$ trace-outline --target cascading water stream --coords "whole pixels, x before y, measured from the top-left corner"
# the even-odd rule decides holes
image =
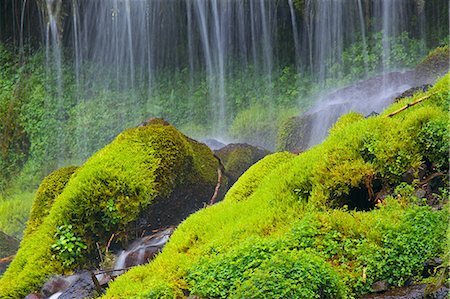
[[[271,119],[276,117],[272,99],[276,96],[273,89],[283,68],[292,66],[300,78],[312,79],[323,90],[347,75],[350,65],[343,59],[344,55],[362,56],[363,69],[359,79],[378,73],[384,73],[404,67],[394,61],[394,39],[406,31],[420,39],[425,39],[424,8],[405,0],[364,1],[360,0],[308,0],[301,2],[294,1],[248,0],[223,1],[217,0],[113,0],[109,1],[71,0],[65,9],[70,10],[71,22],[66,22],[63,32],[57,21],[62,0],[47,0],[46,12],[48,19],[46,40],[50,72],[57,77],[59,99],[63,91],[61,43],[69,40],[73,55],[74,75],[77,89],[78,127],[77,137],[84,146],[79,146],[81,152],[89,152],[87,120],[82,118],[94,97],[105,113],[115,115],[117,132],[145,117],[156,116],[166,117],[170,121],[190,124],[198,120],[198,114],[203,113],[203,134],[226,139],[231,124],[237,115],[231,87],[237,84],[237,76],[259,78],[252,87],[260,99],[248,99],[248,103],[237,103],[245,107],[255,100],[272,113],[268,114]],[[377,34],[381,34],[381,54],[381,69],[373,69],[373,44]],[[168,109],[176,105],[185,110],[184,119],[172,119]],[[360,43],[359,51],[348,55],[349,45]],[[175,98],[175,88],[184,90],[183,99]],[[209,102],[199,102],[199,95],[206,97]],[[411,26],[413,16],[420,21]],[[387,90],[391,87],[384,83],[382,89]],[[303,95],[299,94],[300,104]]]

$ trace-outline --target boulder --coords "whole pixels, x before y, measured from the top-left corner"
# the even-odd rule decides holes
[[[323,141],[328,134],[329,130],[341,116],[351,111],[360,113],[364,115],[381,112],[387,106],[392,103],[394,98],[415,85],[414,76],[414,71],[408,71],[406,72],[392,72],[380,76],[376,76],[343,88],[330,92],[318,97],[313,107],[312,107],[302,115],[290,118],[282,124],[278,131],[277,144],[278,150],[285,150],[298,153],[304,151],[310,147]]]
[[[215,139],[209,138],[201,141],[204,143],[213,151],[218,150],[226,146],[227,145]]]
[[[416,85],[432,84],[439,78],[445,75],[449,71],[450,67],[450,63],[449,59],[450,55],[450,51],[449,46],[442,46],[444,47],[439,47],[430,52],[426,58],[415,68],[415,77]]]
[[[400,100],[404,98],[412,97],[415,95],[413,94],[425,92],[430,88],[433,86],[429,84],[424,84],[420,86],[413,87],[405,91],[399,95],[394,99],[394,102],[398,102]]]
[[[237,143],[235,144],[230,144],[226,146],[219,150],[215,151],[215,155],[219,158],[224,168],[224,175],[229,179],[228,187],[235,183],[240,176],[251,166],[263,158],[271,152],[262,148],[243,143]]]
[[[449,290],[447,287],[443,286],[429,292],[428,291],[429,286],[425,284],[416,285],[394,288],[385,292],[376,294],[370,294],[360,297],[360,299],[422,299],[426,298],[433,299],[443,299],[448,298]]]
[[[175,226],[193,212],[203,207],[215,193],[218,177],[219,161],[207,146],[189,138],[164,121],[151,120],[141,126],[124,131],[110,144],[95,154],[71,176],[61,192],[48,205],[40,220],[41,224],[32,229],[24,238],[21,247],[11,265],[0,281],[0,293],[16,298],[23,297],[45,282],[46,277],[80,268],[90,268],[99,266],[97,245],[104,249],[114,233],[114,241],[124,245],[148,232],[162,227]],[[61,241],[68,237],[72,250],[69,252],[67,243]]]

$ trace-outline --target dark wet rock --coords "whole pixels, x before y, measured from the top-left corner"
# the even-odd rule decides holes
[[[430,88],[433,86],[429,84],[423,84],[423,85],[415,87],[413,87],[405,91],[399,95],[394,99],[394,102],[398,102],[400,100],[404,98],[408,98],[414,96],[414,94],[418,93],[419,92],[425,92]]]
[[[360,299],[443,299],[448,298],[449,289],[444,286],[438,288],[430,291],[430,287],[425,284],[418,285],[414,285],[412,286],[395,288],[380,294],[370,294],[360,297]]]
[[[372,116],[377,116],[380,114],[374,111],[371,112],[371,113],[365,116],[365,118],[374,117]]]
[[[239,143],[237,144],[230,144],[223,148],[217,151],[215,151],[215,155],[219,158],[224,168],[224,174],[229,180],[229,187],[236,182],[239,177],[251,166],[263,158],[271,152],[262,148],[253,146],[248,144]]]
[[[16,239],[0,231],[0,259],[3,258],[8,257],[15,254],[18,249],[19,245],[19,241]]]
[[[122,252],[118,259],[114,268],[117,270],[124,269],[134,266],[141,265],[149,262],[156,254],[160,252],[165,245],[169,239],[175,228],[168,228],[150,236],[143,237],[137,240],[126,250]]]
[[[381,111],[386,107],[393,102],[394,98],[405,91],[416,85],[414,71],[408,71],[406,72],[392,72],[381,76],[377,76],[331,92],[323,95],[317,100],[315,105],[307,111],[301,116],[293,117],[289,119],[280,127],[277,140],[278,150],[285,150],[296,153],[302,152],[310,147],[323,141],[327,135],[329,130],[341,116],[351,111],[367,115],[374,111]]]
[[[386,291],[389,287],[389,286],[388,282],[383,280],[384,281],[379,281],[375,282],[372,286],[372,290],[376,293],[382,292]]]
[[[96,294],[96,288],[92,278],[91,272],[85,271],[76,275],[72,278],[73,282],[57,299],[75,299],[94,298]]]
[[[449,297],[450,289],[446,286],[442,286],[434,290],[430,293],[426,293],[425,295],[425,299],[448,299]]]
[[[71,282],[66,278],[62,276],[58,275],[50,278],[44,285],[41,290],[41,295],[44,297],[49,297],[54,294],[66,290],[71,284]]]
[[[227,145],[215,139],[209,138],[211,139],[208,139],[200,140],[209,147],[212,151],[218,150],[226,146]]]
[[[438,267],[444,263],[442,262],[444,262],[442,258],[435,258],[425,262],[424,267],[423,273],[421,274],[425,277],[428,277],[433,275],[437,267]]]

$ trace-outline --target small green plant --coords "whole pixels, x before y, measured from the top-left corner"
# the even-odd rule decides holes
[[[81,238],[74,233],[72,225],[62,225],[58,227],[55,234],[56,242],[52,245],[52,249],[55,253],[62,261],[63,265],[67,267],[75,263],[77,259],[81,257],[83,250],[87,249],[87,246],[83,242]]]

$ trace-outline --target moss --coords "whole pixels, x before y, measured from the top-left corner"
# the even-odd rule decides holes
[[[0,281],[0,294],[8,299],[22,297],[38,288],[49,275],[71,271],[76,267],[89,267],[98,255],[96,247],[97,242],[103,249],[110,237],[114,232],[117,239],[126,241],[126,237],[135,233],[140,235],[143,231],[134,231],[140,221],[146,221],[150,230],[155,224],[154,218],[146,218],[155,206],[167,204],[172,223],[166,223],[173,225],[185,218],[192,209],[199,208],[213,193],[217,178],[218,163],[213,154],[206,146],[189,139],[171,126],[157,123],[127,130],[122,133],[110,144],[95,154],[73,174],[61,194],[57,196],[50,210],[40,226],[30,232],[23,240],[16,257]],[[51,248],[54,243],[57,227],[71,227],[71,233],[87,245],[87,249],[83,252],[84,258],[76,260],[70,268],[64,267],[64,263]],[[194,194],[181,193],[188,187]]]
[[[283,122],[279,128],[278,132],[277,141],[277,149],[280,151],[288,151],[297,153],[302,152],[307,149],[308,145],[307,143],[309,139],[309,133],[311,129],[312,116],[308,114],[305,114],[301,116],[297,116],[289,118]]]
[[[50,211],[56,197],[57,197],[61,194],[70,178],[77,168],[78,167],[73,166],[69,167],[65,167],[57,170],[53,172],[44,179],[39,187],[35,196],[31,210],[30,217],[28,221],[25,233],[25,236],[31,233],[36,230],[43,221]]]
[[[450,50],[448,45],[439,47],[430,52],[426,58],[417,66],[415,70],[416,74],[416,81],[422,83],[433,83],[440,77],[446,74],[450,68],[450,59],[449,61],[450,54]]]
[[[297,156],[284,159],[282,153],[267,157],[248,170],[240,179],[221,203],[193,214],[177,228],[163,252],[149,265],[133,269],[113,282],[103,298],[144,297],[158,297],[159,285],[172,288],[172,297],[183,297],[198,286],[197,281],[187,279],[189,272],[202,265],[211,270],[209,278],[220,274],[223,279],[218,279],[218,283],[227,284],[227,272],[215,273],[212,265],[228,256],[243,244],[251,244],[254,240],[276,246],[275,251],[280,253],[298,250],[313,252],[329,263],[340,276],[351,296],[370,291],[371,283],[387,278],[392,285],[403,285],[408,278],[420,279],[424,259],[443,255],[449,214],[447,208],[437,212],[428,207],[404,206],[391,197],[384,204],[368,212],[347,211],[343,205],[348,204],[351,191],[361,187],[372,188],[376,179],[389,189],[401,183],[403,173],[412,168],[416,169],[424,162],[425,154],[420,145],[420,132],[435,120],[447,116],[450,73],[425,94],[417,94],[414,99],[405,99],[393,104],[381,115],[364,119],[354,114],[343,118],[323,143]],[[424,95],[431,95],[428,99],[392,117],[386,117],[389,113]],[[444,134],[438,133],[445,126],[439,126],[439,130],[431,131],[438,141],[448,134],[448,126]],[[243,255],[252,253],[251,249],[240,251]],[[258,172],[258,167],[264,168],[267,163],[267,171]],[[246,188],[254,177],[256,183]],[[253,263],[252,257],[242,264]],[[277,155],[281,160],[277,166]],[[230,261],[229,266],[238,265]],[[268,162],[273,158],[274,165]]]
[[[264,149],[253,146],[246,144],[230,144],[214,152],[218,156],[221,161],[222,165],[224,166],[225,174],[229,179],[231,184],[237,181],[237,180],[247,169],[258,161],[265,157],[270,152]]]
[[[293,159],[295,155],[285,152],[281,152],[267,156],[257,163],[249,168],[239,179],[238,183],[234,184],[226,194],[225,200],[235,201],[239,201],[247,199],[258,187],[267,175],[282,164],[287,163]]]

